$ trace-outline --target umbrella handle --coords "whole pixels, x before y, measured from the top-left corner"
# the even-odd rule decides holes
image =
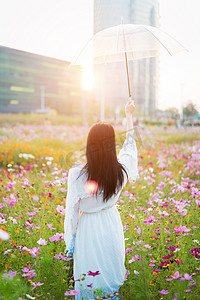
[[[128,84],[129,98],[131,98],[130,87],[129,75],[128,68],[127,55],[125,51],[125,58],[126,64],[127,78]]]

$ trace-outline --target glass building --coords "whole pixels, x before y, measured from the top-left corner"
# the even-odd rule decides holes
[[[123,23],[142,24],[159,27],[159,7],[158,0],[94,0],[94,33],[109,27],[121,24],[121,17],[123,17]],[[154,115],[156,109],[158,96],[159,72],[159,57],[143,59],[128,62],[131,88],[131,93],[135,101],[137,108],[141,115],[147,116],[150,115]],[[123,107],[128,98],[128,92],[126,72],[125,61],[123,62],[108,64],[105,66],[101,66],[95,65],[94,68],[95,75],[97,79],[96,92],[97,97],[101,97],[102,78],[104,78],[105,87],[103,92],[106,99],[106,103],[109,103],[111,107],[116,107],[116,105]]]
[[[42,111],[46,108],[55,109],[58,113],[73,114],[78,113],[79,107],[81,112],[81,105],[77,104],[81,101],[81,70],[75,66],[69,68],[69,62],[64,61],[15,49],[2,46],[0,46],[0,113],[16,113],[37,112]]]

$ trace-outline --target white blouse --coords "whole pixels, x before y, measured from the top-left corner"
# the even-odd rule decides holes
[[[70,249],[71,244],[72,240],[72,235],[76,233],[79,218],[82,212],[93,213],[110,207],[116,204],[120,195],[121,191],[127,182],[127,177],[125,172],[123,170],[124,178],[123,184],[120,190],[117,194],[112,196],[107,202],[103,202],[103,192],[99,193],[97,197],[94,195],[89,194],[85,191],[84,186],[87,180],[86,174],[81,175],[76,181],[76,179],[79,175],[81,170],[84,165],[75,166],[69,169],[68,176],[68,188],[66,200],[65,218],[64,225],[64,239],[66,244],[66,248],[65,252]],[[119,153],[118,158],[118,162],[121,163],[126,170],[128,174],[129,180],[135,180],[140,177],[138,171],[138,164],[137,149],[135,139],[133,134],[127,133],[125,141],[122,148]]]

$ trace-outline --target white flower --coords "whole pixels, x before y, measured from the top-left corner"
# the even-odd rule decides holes
[[[44,239],[41,238],[36,242],[40,245],[47,245],[47,241]]]
[[[45,157],[46,160],[52,161],[53,159],[53,157]]]
[[[33,297],[28,294],[26,294],[27,298],[34,300],[36,298],[34,297]]]
[[[20,158],[24,157],[22,158],[29,159],[29,158],[34,159],[35,157],[33,155],[24,153],[20,153],[19,156]]]
[[[1,228],[0,230],[0,239],[4,240],[8,240],[10,236],[7,232],[2,230]]]
[[[178,248],[173,251],[175,252],[180,251],[180,248]]]
[[[199,244],[199,241],[197,240],[193,240],[193,242],[197,242],[195,243]]]
[[[134,274],[139,275],[139,272],[135,270],[134,269]]]

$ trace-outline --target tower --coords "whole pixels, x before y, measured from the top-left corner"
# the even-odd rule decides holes
[[[159,27],[159,9],[158,0],[94,0],[94,34],[99,31],[112,26],[119,25],[121,21],[121,17],[123,16],[124,23],[141,24],[149,25]],[[129,67],[131,91],[137,107],[141,115],[154,115],[156,107],[157,101],[158,80],[159,76],[159,57],[143,59],[128,62]],[[96,94],[100,95],[102,87],[104,83],[104,93],[106,101],[106,105],[110,105],[110,108],[115,109],[117,105],[123,106],[126,102],[128,98],[127,78],[126,77],[125,61],[99,66],[95,65],[94,70],[97,81],[96,90]]]

